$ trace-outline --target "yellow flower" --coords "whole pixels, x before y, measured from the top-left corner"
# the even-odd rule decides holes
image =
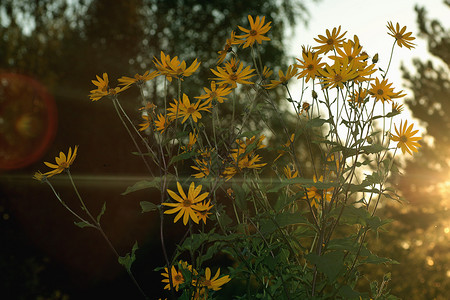
[[[406,151],[407,152],[411,155],[413,155],[411,151],[416,152],[418,152],[417,148],[422,146],[417,142],[423,138],[419,137],[413,137],[418,131],[419,130],[412,131],[413,125],[412,123],[408,128],[407,126],[407,122],[406,120],[402,127],[402,121],[399,128],[400,129],[399,131],[395,125],[395,129],[397,136],[391,134],[391,139],[394,141],[398,142],[397,147],[402,149],[401,150],[404,155]]]
[[[217,291],[221,289],[224,284],[228,283],[231,279],[228,274],[219,278],[220,272],[220,267],[218,270],[215,275],[211,279],[211,271],[209,267],[207,267],[205,271],[205,277],[199,279],[199,285],[215,291]],[[197,284],[193,282],[194,287]]]
[[[266,66],[264,66],[262,73],[263,80],[264,79],[268,79],[273,73],[273,71],[269,68]]]
[[[217,64],[221,64],[224,60],[227,54],[228,53],[232,51],[232,45],[240,44],[241,42],[242,41],[237,41],[235,35],[234,31],[232,31],[231,34],[230,38],[226,40],[226,43],[223,49],[223,50],[218,51],[219,55],[218,59]]]
[[[312,187],[307,188],[307,199],[309,200],[312,207],[318,208],[323,198],[325,197],[326,201],[330,202],[331,200],[333,188],[323,189],[319,189],[314,186],[310,186]],[[318,181],[315,175],[313,179],[315,183],[319,182],[323,182],[323,176],[320,176],[319,180]],[[306,199],[306,196],[304,196],[304,199]]]
[[[290,144],[294,142],[295,134],[291,134],[291,135],[288,141],[282,146],[282,150],[278,150],[279,155],[275,158],[274,162],[278,160],[281,157],[287,152],[289,151]]]
[[[144,110],[148,112],[149,114],[153,114],[153,115],[155,114],[155,110],[157,106],[154,104],[150,102],[147,102],[145,106],[138,109],[140,110]]]
[[[298,177],[298,171],[290,169],[292,168],[288,166],[285,166],[283,169],[283,171],[287,179],[292,179]]]
[[[109,88],[109,82],[107,73],[103,73],[103,78],[101,78],[97,75],[96,74],[97,81],[95,80],[90,81],[95,85],[97,86],[97,89],[91,90],[89,96],[92,101],[96,101],[100,99],[105,96],[111,95],[115,95],[128,88],[130,86],[126,86],[119,88],[120,87],[113,88]]]
[[[336,53],[337,51],[338,56],[330,56],[331,59],[336,60],[344,64],[344,61],[347,57],[348,63],[353,62],[356,68],[362,65],[363,61],[367,59],[369,57],[366,55],[361,55],[362,47],[360,46],[358,37],[355,34],[354,39],[354,41],[350,40],[350,39],[342,44],[342,47],[336,48]]]
[[[247,80],[255,75],[249,75],[256,70],[250,68],[250,65],[243,69],[243,63],[241,62],[239,66],[236,70],[233,70],[231,66],[226,64],[225,68],[217,66],[217,70],[211,69],[212,72],[218,77],[213,79],[221,81],[224,83],[230,84],[233,88],[237,88],[237,83],[244,84],[253,84],[253,82]]]
[[[209,195],[208,191],[200,195],[199,194],[202,188],[202,184],[196,187],[193,181],[189,188],[187,197],[183,190],[181,184],[177,182],[178,191],[180,195],[177,194],[171,190],[167,189],[168,194],[179,203],[162,203],[162,205],[169,206],[174,208],[167,210],[163,213],[168,214],[178,213],[174,219],[174,223],[177,222],[183,215],[183,223],[185,226],[190,218],[193,221],[198,224],[199,220],[195,212],[196,211],[201,211],[203,208],[198,203],[202,201]]]
[[[245,150],[247,146],[256,143],[256,148],[255,146],[254,150],[261,149],[266,147],[266,145],[262,144],[266,137],[265,135],[260,135],[256,140],[256,136],[252,136],[251,138],[246,138],[245,141],[237,138],[235,142],[238,144],[238,147]]]
[[[279,76],[279,80],[271,80],[271,83],[266,85],[265,84],[266,89],[272,89],[276,87],[281,84],[287,84],[287,81],[297,74],[297,69],[295,66],[291,65],[288,68],[288,69],[285,76],[281,69],[278,74]]]
[[[343,88],[345,82],[352,79],[356,77],[357,75],[356,69],[354,67],[353,62],[349,63],[348,59],[344,59],[344,63],[336,62],[331,66],[327,65],[324,70],[319,70],[319,73],[325,78],[322,78],[321,84],[324,84],[323,88],[332,88],[336,87]]]
[[[388,28],[391,33],[387,33],[396,39],[396,44],[400,47],[404,46],[409,49],[414,48],[415,44],[411,42],[411,41],[415,39],[415,37],[411,37],[412,32],[405,33],[406,29],[406,26],[402,27],[402,29],[400,29],[400,27],[399,23],[397,23],[395,29],[394,27],[392,23],[393,22],[388,22],[387,28]]]
[[[224,67],[227,68],[227,66],[233,71],[235,72],[239,66],[240,60],[234,57],[232,57],[228,62],[227,60],[224,64]]]
[[[46,180],[47,176],[42,173],[39,171],[38,171],[33,175],[33,179],[37,180],[42,182]]]
[[[230,87],[217,87],[215,81],[211,81],[211,90],[205,87],[204,86],[204,90],[206,94],[199,96],[198,96],[194,98],[205,100],[208,102],[214,100],[218,101],[219,103],[223,103],[224,99],[227,99],[224,97],[232,92],[230,91],[232,91]]]
[[[179,285],[184,283],[184,278],[180,270],[177,271],[173,265],[172,264],[171,270],[172,284],[176,291],[180,290],[179,289]],[[161,273],[162,277],[167,277],[160,282],[167,283],[167,285],[163,288],[169,290],[171,289],[168,270],[167,266],[165,269],[164,267],[165,273]]]
[[[171,70],[168,63],[171,60],[169,55],[165,55],[163,51],[161,51],[160,57],[161,55],[161,60],[159,61],[155,56],[153,62],[158,70],[159,70],[160,74],[166,76],[166,79],[170,82],[172,81]],[[175,57],[174,60],[178,61],[177,57]]]
[[[238,155],[237,151],[236,153],[231,153],[230,156],[231,157],[233,161],[232,166],[228,167],[226,167],[223,173],[227,180],[231,179],[238,171],[245,169],[258,169],[268,164],[266,163],[258,163],[263,159],[258,155],[249,156],[248,154],[243,156],[242,155]]]
[[[182,80],[185,77],[191,76],[198,68],[201,65],[199,61],[198,63],[196,58],[193,63],[186,69],[186,63],[184,60],[180,62],[177,56],[171,59],[169,55],[165,55],[163,51],[161,51],[161,60],[158,60],[155,56],[153,61],[156,67],[162,75],[165,75],[168,81],[172,82],[172,77],[178,78]]]
[[[318,38],[314,38],[314,40],[322,45],[314,47],[313,48],[318,50],[319,53],[327,53],[327,52],[336,48],[341,47],[344,35],[347,33],[345,31],[342,35],[338,35],[340,34],[341,26],[337,27],[339,28],[333,28],[332,33],[327,29],[326,32],[326,37],[322,35],[319,35]]]
[[[311,105],[309,103],[305,102],[302,103],[302,108],[300,112],[299,111],[299,115],[302,115],[304,111],[307,114],[309,110],[311,107]],[[312,90],[313,94],[315,93],[314,89],[313,92]],[[308,115],[305,116],[308,117]]]
[[[137,74],[135,74],[134,78],[130,77],[122,76],[122,77],[118,79],[119,83],[119,85],[131,85],[135,83],[139,85],[156,77],[161,74],[158,73],[160,72],[154,71],[151,73],[150,74],[148,69],[143,75]]]
[[[367,61],[363,62],[357,67],[357,76],[353,79],[354,83],[361,83],[361,82],[374,80],[374,78],[370,78],[370,74],[371,75],[376,72],[377,69],[373,68],[375,67],[375,64],[368,65]]]
[[[54,169],[54,170],[44,173],[45,176],[50,177],[60,173],[64,170],[69,168],[73,163],[76,157],[77,153],[78,146],[75,146],[74,149],[73,154],[70,146],[67,156],[62,152],[60,152],[59,157],[55,157],[56,164],[48,163],[50,162],[44,162],[45,165],[49,167]]]
[[[324,63],[320,63],[321,59],[321,58],[318,57],[319,53],[315,52],[307,51],[302,51],[302,55],[303,61],[297,58],[297,61],[300,63],[295,65],[295,66],[300,69],[304,69],[298,74],[298,79],[302,78],[306,76],[306,80],[304,81],[308,82],[310,78],[314,79],[318,74],[318,70],[319,70],[326,64]]]
[[[180,62],[175,58],[167,62],[168,66],[170,69],[170,75],[176,78],[180,78],[182,81],[184,77],[188,77],[190,76],[197,70],[201,63],[196,61],[198,60],[196,58],[193,63],[187,68],[186,69],[186,64],[184,60]]]
[[[144,120],[144,122],[138,125],[142,128],[139,129],[139,131],[143,131],[147,129],[147,127],[148,129],[150,125],[152,121],[152,120],[151,116],[147,115],[142,115],[142,117]]]
[[[109,86],[109,81],[107,73],[103,73],[102,78],[100,78],[97,74],[96,76],[97,80],[93,80],[91,81],[96,87],[97,85],[97,89],[91,91],[91,93],[94,91],[102,92],[106,92],[108,90]]]
[[[392,112],[397,112],[395,113],[400,114],[404,109],[403,104],[395,103],[393,101],[392,106]]]
[[[326,169],[330,171],[332,173],[336,175],[338,174],[340,163],[340,155],[335,155],[335,153],[331,153],[327,158],[327,164]],[[331,168],[329,167],[332,166]]]
[[[256,40],[260,45],[263,40],[268,41],[271,39],[263,35],[270,30],[271,26],[270,27],[271,21],[264,25],[265,19],[264,15],[261,19],[258,15],[254,22],[253,19],[249,14],[248,19],[250,23],[250,29],[248,29],[238,26],[240,30],[247,34],[241,35],[236,37],[245,41],[243,44],[243,48],[247,48],[249,46],[253,46]]]
[[[198,136],[198,135],[194,130],[194,133],[190,132],[189,133],[189,140],[187,145],[182,147],[183,151],[188,151],[192,150],[193,147],[197,140]]]
[[[365,103],[369,93],[367,89],[363,89],[359,88],[360,89],[356,90],[351,94],[349,99],[347,100],[352,103],[356,106],[359,107]]]
[[[210,205],[210,200],[206,203],[204,202],[199,204],[200,210],[195,212],[198,218],[206,224],[206,220],[211,213],[210,212],[211,208],[215,205]]]
[[[371,84],[371,89],[369,89],[369,93],[373,96],[375,97],[376,101],[381,100],[384,104],[384,101],[392,101],[392,98],[397,98],[405,96],[405,94],[401,94],[402,91],[396,93],[394,92],[394,88],[391,87],[392,83],[388,83],[387,79],[384,79],[380,82],[378,78],[376,78],[375,83]]]
[[[191,166],[191,168],[200,172],[200,173],[193,174],[192,176],[196,178],[201,178],[209,176],[210,172],[209,165],[210,167],[210,161],[209,163],[204,159],[195,159],[196,166]]]
[[[171,120],[178,118],[183,118],[182,123],[184,123],[190,116],[195,123],[197,120],[202,118],[200,111],[208,111],[209,113],[209,108],[208,103],[201,103],[199,99],[195,104],[191,103],[187,95],[183,93],[183,100],[181,101],[174,100],[174,103],[170,103],[171,107],[166,110],[170,111],[168,115]]]
[[[157,117],[157,120],[154,121],[156,128],[156,130],[161,132],[162,133],[167,129],[170,123],[170,122],[166,117],[161,114],[160,113]]]

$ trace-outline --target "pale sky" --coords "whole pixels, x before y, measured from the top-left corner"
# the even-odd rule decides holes
[[[293,35],[289,33],[286,39],[291,41],[288,45],[290,55],[300,57],[301,45],[317,46],[313,38],[320,34],[325,35],[326,28],[330,30],[341,25],[341,32],[347,31],[346,38],[352,38],[357,35],[364,50],[371,56],[378,52],[379,56],[379,66],[386,70],[392,45],[394,38],[388,35],[387,22],[392,21],[394,25],[398,22],[401,27],[407,26],[407,32],[411,31],[416,38],[413,42],[418,45],[413,49],[395,47],[393,60],[387,77],[398,90],[403,89],[400,68],[401,61],[413,71],[411,63],[413,58],[418,57],[424,60],[430,57],[427,51],[426,41],[417,37],[417,15],[413,7],[417,4],[426,8],[430,19],[438,19],[445,28],[450,28],[450,11],[442,0],[377,0],[373,1],[353,0],[322,0],[318,3],[307,3],[311,15],[307,29],[302,23],[298,25]],[[294,97],[299,93],[294,92]],[[413,96],[408,92],[408,96]]]

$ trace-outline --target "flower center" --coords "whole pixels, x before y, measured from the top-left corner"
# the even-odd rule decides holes
[[[63,162],[59,165],[60,167],[65,169],[69,167],[69,164],[67,162]]]
[[[203,282],[202,282],[204,286],[209,287],[212,285],[210,280],[205,280],[207,279],[203,280]]]
[[[398,32],[395,36],[396,39],[399,40],[403,39],[403,35],[399,33]]]
[[[329,45],[333,45],[334,43],[334,39],[333,38],[329,38],[326,43]]]
[[[192,107],[188,107],[187,109],[187,113],[189,114],[193,114],[196,110],[195,108],[191,106]]]
[[[334,81],[337,82],[341,82],[342,80],[343,79],[341,75],[337,74],[334,76]]]
[[[191,207],[192,203],[191,200],[188,199],[184,199],[182,203],[184,207]]]
[[[280,81],[283,82],[287,81],[286,77],[282,76],[281,78],[280,76]]]
[[[174,276],[174,281],[177,282],[181,282],[183,279],[184,278],[180,275],[178,274]]]
[[[256,36],[257,35],[257,31],[255,30],[251,30],[249,34],[251,35],[249,36]]]
[[[210,95],[211,98],[214,99],[217,97],[217,93],[215,92],[211,92]]]
[[[308,111],[310,106],[310,104],[305,102],[302,104],[302,109],[306,111]]]
[[[310,71],[314,69],[314,65],[313,64],[309,64],[307,67],[308,70]]]
[[[235,73],[231,73],[233,74],[230,74],[229,78],[231,79],[229,80],[236,81],[237,81],[238,77]]]
[[[383,89],[378,89],[377,92],[378,95],[383,95],[384,93]]]
[[[408,140],[407,136],[403,135],[401,136],[400,137],[400,142],[406,143]]]

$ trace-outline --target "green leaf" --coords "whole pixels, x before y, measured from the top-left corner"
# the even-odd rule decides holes
[[[75,225],[81,228],[88,227],[96,227],[94,226],[93,225],[89,223],[84,221],[79,221],[81,222],[74,222]]]
[[[158,206],[153,203],[146,201],[141,201],[140,204],[142,211],[142,213],[148,212],[152,211],[157,210]]]
[[[363,256],[367,256],[367,258],[363,260],[359,261],[360,266],[361,265],[366,264],[380,264],[384,263],[393,264],[398,264],[400,263],[392,259],[381,257],[378,256],[372,253],[370,250],[366,249],[366,255],[361,255]]]
[[[343,285],[339,290],[338,295],[342,297],[342,299],[360,299],[360,296],[361,294],[353,290],[350,286],[346,285]]]
[[[172,158],[169,163],[169,166],[181,160],[185,160],[197,155],[197,152],[193,151],[189,151],[191,152],[184,152],[176,156],[172,157]]]
[[[103,214],[105,213],[106,209],[106,203],[105,201],[102,207],[101,211],[97,217],[97,223],[100,223],[100,220]]]
[[[311,119],[307,122],[306,127],[320,127],[325,123],[329,123],[329,119],[322,119],[319,117]]]
[[[136,182],[133,186],[127,187],[126,191],[121,194],[122,195],[126,195],[133,192],[144,189],[151,188],[155,188],[159,189],[160,187],[160,178],[156,178],[151,181],[145,180],[144,180]]]
[[[289,225],[300,224],[308,224],[307,219],[299,213],[283,212],[270,219],[266,219],[262,220],[260,227],[261,234],[266,234],[271,233],[275,231],[279,228],[285,227]]]
[[[315,265],[319,271],[327,276],[329,282],[334,282],[342,270],[345,270],[344,261],[344,252],[338,251],[331,251],[333,252],[328,252],[320,256],[314,253],[310,253],[306,255],[306,259],[310,262]]]
[[[123,257],[119,256],[118,260],[119,264],[123,265],[129,273],[131,270],[131,266],[135,260],[136,259],[135,252],[138,248],[139,250],[137,241],[136,241],[133,246],[131,251],[131,255],[130,253],[128,253]]]
[[[367,220],[370,219],[370,213],[363,207],[346,206],[343,211],[340,219],[340,223],[342,224],[353,225],[357,224],[366,225]],[[339,210],[335,210],[332,214],[338,214],[340,210],[339,208]]]
[[[387,113],[385,117],[390,118],[394,116],[401,114],[399,113],[401,112],[395,110],[393,111],[392,111],[388,113]]]
[[[356,252],[358,248],[358,243],[356,243],[354,238],[352,237],[346,237],[344,238],[334,239],[329,242],[326,249],[329,250],[344,250],[352,252]]]
[[[364,153],[368,154],[377,153],[381,152],[388,149],[379,144],[373,144],[371,145],[363,146],[362,145],[361,150],[365,152]]]
[[[235,201],[238,208],[244,211],[248,210],[247,209],[247,205],[248,195],[249,190],[246,184],[245,183],[241,184],[232,183],[232,188],[235,195]]]
[[[370,229],[377,231],[379,227],[381,227],[386,224],[390,223],[394,220],[390,219],[387,219],[381,220],[378,216],[374,216],[367,220],[367,225],[368,225]]]

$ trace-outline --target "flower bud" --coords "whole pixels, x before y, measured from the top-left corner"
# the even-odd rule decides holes
[[[372,63],[374,64],[378,62],[379,56],[378,58],[378,53],[376,54],[375,55],[372,59]]]

